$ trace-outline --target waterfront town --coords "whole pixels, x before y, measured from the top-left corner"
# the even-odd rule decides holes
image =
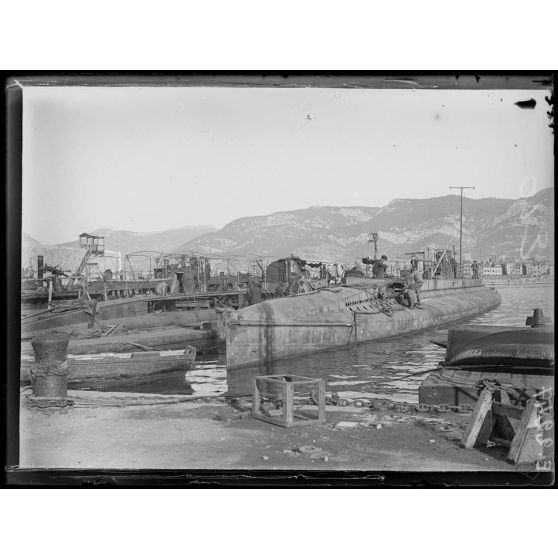
[[[515,259],[511,257],[492,255],[484,258],[480,255],[476,260],[470,252],[464,252],[460,271],[458,257],[453,248],[451,258],[455,276],[469,277],[499,278],[512,281],[522,281],[552,279],[555,273],[554,263],[545,258]],[[130,256],[114,250],[104,250],[104,254],[87,263],[83,270],[84,276],[87,281],[101,280],[107,270],[123,280],[141,279],[146,280],[157,278],[157,265],[163,266],[166,258],[168,264],[169,257],[161,253],[138,253]],[[256,273],[257,262],[270,264],[273,259],[268,256],[254,256],[250,258],[232,257],[228,259],[206,256],[210,260],[214,260],[215,269],[223,269],[230,274],[231,270]],[[21,270],[22,278],[30,280],[42,279],[46,291],[48,284],[48,278],[53,275],[51,267],[45,271],[42,267],[45,260],[39,249],[27,251],[27,265]],[[55,275],[70,277],[73,268],[82,256],[80,249],[67,249],[54,251],[57,263],[55,270]],[[362,272],[363,276],[372,277],[372,265],[364,263],[361,258],[353,262],[331,262],[327,264],[329,270],[334,272],[337,267],[346,270],[353,268]],[[394,259],[386,258],[386,273],[393,277],[400,277],[408,265],[409,255]],[[414,254],[422,269],[426,267],[423,262],[423,254]],[[430,249],[434,256],[434,248]],[[310,274],[313,268],[308,268]]]

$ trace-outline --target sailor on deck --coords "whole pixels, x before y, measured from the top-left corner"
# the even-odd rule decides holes
[[[249,288],[246,293],[246,306],[256,304],[262,301],[262,290],[259,282],[255,281],[251,281]]]
[[[387,269],[387,255],[382,255],[380,259],[375,262],[372,269],[374,279],[375,278],[383,278]]]
[[[406,277],[407,293],[409,297],[410,305],[410,309],[417,307],[421,307],[420,291],[422,287],[423,283],[423,277],[418,268],[416,260],[413,260],[411,273]]]
[[[472,271],[472,278],[474,279],[478,279],[479,277],[479,266],[476,260],[472,263],[471,267]]]

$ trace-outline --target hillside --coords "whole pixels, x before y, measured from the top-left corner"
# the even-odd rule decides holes
[[[326,254],[333,259],[345,241],[367,230],[364,225],[378,212],[379,208],[355,207],[333,207],[325,206],[272,214],[268,216],[243,218],[233,221],[219,231],[201,236],[195,240],[177,247],[177,251],[186,250],[195,250],[210,254],[220,253],[274,255],[283,256],[294,252],[302,254],[301,250],[305,252],[305,257],[315,253]],[[360,241],[366,243],[366,231]]]
[[[436,247],[459,246],[459,196],[449,195],[430,199],[396,199],[383,208],[357,207],[317,207],[235,220],[218,231],[203,235],[177,247],[177,251],[193,250],[213,254],[251,254],[282,256],[292,253],[307,259],[339,260],[348,262],[373,252],[367,241],[369,232],[378,232],[380,236],[378,248],[381,253],[387,253],[390,258],[404,257],[405,253]],[[472,253],[475,258],[491,256],[528,257],[553,257],[554,205],[554,189],[545,189],[530,198],[516,200],[489,198],[476,200],[463,198],[463,251]]]
[[[210,227],[191,227],[148,233],[102,229],[91,232],[105,236],[105,249],[127,254],[139,251],[182,252],[193,251],[214,255],[255,255],[279,258],[291,254],[310,260],[340,261],[351,263],[357,258],[373,254],[373,248],[368,243],[369,232],[379,232],[378,255],[385,252],[390,259],[406,259],[405,253],[426,249],[459,245],[459,196],[449,195],[430,199],[395,199],[383,208],[319,206],[261,216],[237,219],[216,232]],[[504,256],[515,258],[545,257],[553,261],[554,205],[554,189],[546,189],[529,198],[516,200],[489,198],[476,200],[463,198],[463,251],[471,253],[475,259]],[[83,255],[78,240],[54,246],[46,246],[24,233],[22,241],[22,265],[35,264],[37,254],[43,254],[47,263],[73,270]],[[146,266],[144,260],[138,260],[138,267]],[[115,262],[107,261],[107,267],[113,267]]]
[[[90,261],[98,263],[99,269],[103,270],[109,268],[115,269],[117,265],[114,257],[119,251],[122,257],[137,251],[148,251],[171,252],[178,244],[189,241],[199,235],[215,229],[209,226],[186,226],[181,228],[162,231],[143,233],[122,230],[100,229],[88,232],[105,237],[106,258],[94,258]],[[69,242],[56,245],[44,245],[23,231],[22,238],[22,266],[26,267],[30,265],[36,269],[38,255],[43,255],[45,264],[58,265],[67,270],[75,270],[83,258],[84,249],[79,247],[79,239]],[[144,269],[146,260],[139,258],[133,261],[133,266],[135,270]]]
[[[216,228],[209,226],[185,226],[180,228],[153,232],[134,232],[125,230],[97,229],[94,231],[84,231],[96,235],[105,236],[105,248],[108,250],[121,252],[123,256],[138,251],[151,251],[170,252],[179,245],[190,241],[200,235],[214,231]],[[62,248],[71,247],[79,247],[79,239],[58,245]]]
[[[26,267],[30,266],[37,271],[37,258],[39,255],[43,256],[45,264],[52,266],[58,266],[65,271],[74,271],[80,263],[84,254],[84,250],[75,246],[69,246],[47,245],[42,244],[26,233],[22,233],[22,257],[21,261],[22,267]],[[97,262],[99,270],[103,271],[108,268],[115,269],[117,266],[115,260],[118,252],[107,251],[107,258],[96,258],[91,260]]]

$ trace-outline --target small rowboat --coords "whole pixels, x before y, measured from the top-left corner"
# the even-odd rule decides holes
[[[482,326],[453,328],[448,333],[445,359],[441,366],[424,379],[419,388],[419,403],[433,405],[444,404],[448,405],[475,404],[481,391],[487,384],[498,385],[517,398],[533,397],[538,393],[554,389],[554,372],[555,360],[553,327],[545,325],[543,313],[539,312],[541,324],[536,327]]]
[[[153,351],[142,351],[123,353],[102,353],[87,355],[68,355],[67,361],[69,373],[68,380],[73,382],[95,378],[131,378],[138,377],[176,370],[188,370],[196,359],[196,349],[188,345],[185,349],[177,350]],[[22,355],[21,366],[21,380],[28,382],[31,378],[30,371],[34,369],[35,363],[32,357]]]
[[[554,331],[548,327],[534,328],[516,327],[480,326],[457,328],[449,331],[448,336],[445,364],[450,366],[493,365],[525,368],[530,367],[553,369],[555,360],[554,349]]]

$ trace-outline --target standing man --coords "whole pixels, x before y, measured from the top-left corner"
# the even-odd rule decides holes
[[[256,281],[251,281],[250,286],[246,293],[246,298],[247,306],[255,304],[262,302],[262,293],[260,284]]]
[[[457,261],[455,257],[455,251],[451,257],[450,255],[450,260],[452,276],[453,278],[457,278],[458,272],[458,265]]]
[[[410,309],[421,308],[420,290],[421,290],[423,283],[423,279],[422,275],[418,269],[417,262],[413,260],[411,273],[406,277],[407,293],[409,297],[410,303]]]
[[[380,259],[375,262],[372,269],[374,279],[375,278],[384,278],[387,267],[387,255],[382,255]]]
[[[475,259],[472,264],[471,266],[472,272],[472,277],[473,279],[477,279],[479,278],[478,269],[478,264]]]

